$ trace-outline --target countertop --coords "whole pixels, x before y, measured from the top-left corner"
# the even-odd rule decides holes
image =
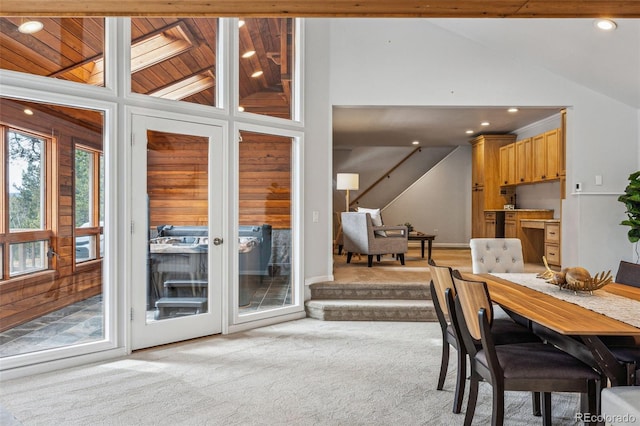
[[[499,211],[509,212],[513,211],[518,212],[552,212],[555,210],[551,209],[486,209],[483,211],[487,212],[490,212],[494,211],[498,212]]]

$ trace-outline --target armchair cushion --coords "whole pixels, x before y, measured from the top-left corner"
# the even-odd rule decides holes
[[[371,217],[371,222],[374,227],[379,227],[383,226],[383,223],[380,209],[376,209],[359,207],[356,210],[360,213],[369,213]],[[386,236],[385,230],[375,230],[374,233],[380,236]]]

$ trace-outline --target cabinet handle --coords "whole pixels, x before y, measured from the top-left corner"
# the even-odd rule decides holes
[[[520,178],[520,181],[523,182],[524,180],[524,178]]]

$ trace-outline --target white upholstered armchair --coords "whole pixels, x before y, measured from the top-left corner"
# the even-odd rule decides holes
[[[517,273],[524,272],[524,262],[521,241],[516,238],[478,238],[470,240],[470,244],[472,260],[472,269],[473,273]]]
[[[372,267],[373,257],[376,254],[378,262],[382,254],[395,254],[403,266],[404,264],[404,255],[408,250],[408,231],[406,226],[373,226],[370,213],[348,212],[342,212],[342,222],[344,249],[347,253],[347,263],[350,263],[353,253],[368,255],[368,266]]]

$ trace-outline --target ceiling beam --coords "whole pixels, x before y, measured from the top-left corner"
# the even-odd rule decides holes
[[[76,0],[1,0],[0,5],[0,16],[162,16],[257,17],[393,17],[472,18],[591,18],[600,17],[623,18],[640,18],[640,1],[635,0],[428,0],[248,0],[99,0],[88,2],[80,2]]]

